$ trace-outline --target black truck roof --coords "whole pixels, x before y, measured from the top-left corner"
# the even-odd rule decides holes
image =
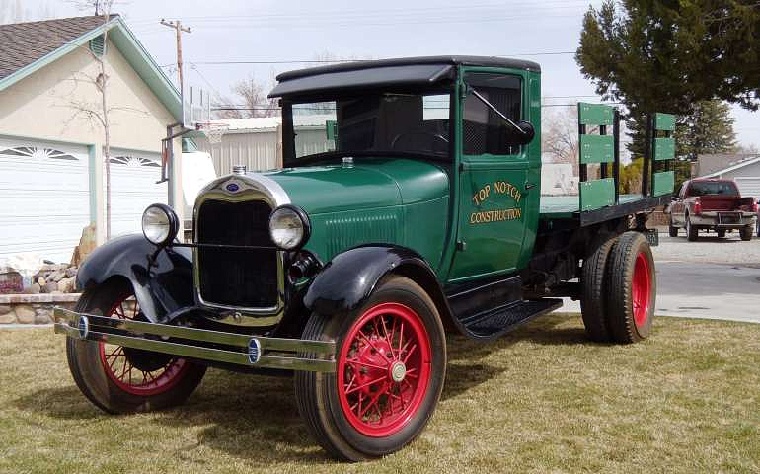
[[[290,71],[282,73],[277,76],[278,85],[270,92],[269,97],[279,97],[287,95],[312,95],[332,89],[338,89],[372,87],[381,87],[387,85],[419,85],[430,84],[453,77],[455,67],[459,65],[497,67],[528,70],[540,73],[540,65],[532,61],[488,56],[454,56],[432,56],[356,61]]]

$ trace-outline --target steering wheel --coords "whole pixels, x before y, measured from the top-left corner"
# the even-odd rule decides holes
[[[448,148],[449,140],[445,137],[438,133],[422,131],[416,131],[412,132],[403,132],[396,135],[391,142],[391,149],[420,150],[428,150],[432,152],[447,152]],[[443,147],[441,150],[441,144]]]

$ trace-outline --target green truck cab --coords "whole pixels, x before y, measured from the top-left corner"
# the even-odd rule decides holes
[[[68,363],[78,387],[96,405],[109,413],[126,413],[177,406],[191,394],[209,365],[242,372],[293,373],[297,405],[311,434],[331,454],[351,461],[381,456],[402,448],[420,433],[434,412],[444,383],[447,333],[458,333],[485,342],[562,305],[561,297],[580,298],[585,329],[593,341],[631,343],[649,336],[656,291],[654,264],[647,240],[657,236],[645,228],[646,213],[669,200],[673,174],[663,170],[671,127],[654,128],[644,194],[624,197],[617,193],[617,116],[610,107],[579,105],[581,197],[541,198],[541,68],[534,62],[490,57],[452,56],[354,62],[283,73],[269,95],[281,101],[283,169],[257,173],[240,170],[209,183],[193,205],[193,242],[177,242],[178,217],[167,205],[151,205],[143,216],[144,235],[119,238],[97,249],[80,269],[77,280],[84,293],[75,311],[57,310],[55,331],[66,334]],[[600,179],[588,179],[595,163],[600,163]]]

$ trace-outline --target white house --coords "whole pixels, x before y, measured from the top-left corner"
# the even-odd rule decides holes
[[[728,179],[733,179],[736,183],[742,197],[753,197],[756,199],[760,198],[760,156],[754,156],[711,173],[700,177]]]
[[[181,95],[117,14],[107,18],[94,16],[5,25],[0,25],[0,203],[0,258],[30,252],[56,262],[68,262],[85,226],[94,224],[99,244],[105,240],[105,218],[104,131],[96,116],[102,109],[102,95],[99,91],[99,57],[105,61],[107,81],[107,100],[111,125],[112,236],[139,231],[141,213],[146,205],[156,201],[171,202],[182,193],[180,179],[161,183],[161,139],[167,136],[167,126],[182,121]],[[179,157],[181,145],[178,137],[174,147]],[[175,165],[172,176],[179,176],[180,167]]]

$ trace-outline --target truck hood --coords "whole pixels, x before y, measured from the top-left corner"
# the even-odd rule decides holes
[[[278,183],[287,194],[291,202],[300,206],[311,215],[316,215],[349,209],[354,210],[379,208],[426,201],[443,197],[449,195],[449,183],[447,174],[442,168],[434,164],[407,159],[387,158],[363,158],[352,164],[291,168],[262,173],[268,178]]]

